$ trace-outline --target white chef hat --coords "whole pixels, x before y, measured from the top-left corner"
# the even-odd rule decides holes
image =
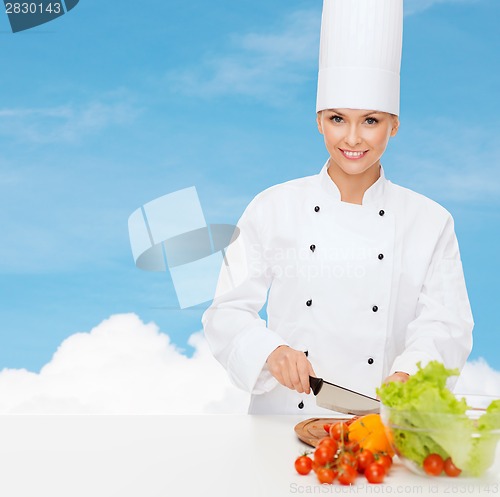
[[[324,0],[321,29],[317,103],[317,111],[333,108],[343,108],[376,110],[399,115],[400,74],[402,44],[403,0]]]

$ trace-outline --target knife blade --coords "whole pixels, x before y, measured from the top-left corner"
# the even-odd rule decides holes
[[[347,414],[358,415],[360,416],[368,414],[380,412],[380,402],[379,400],[332,383],[327,382],[321,378],[310,377],[309,378],[311,388],[316,398],[316,404],[321,407]]]

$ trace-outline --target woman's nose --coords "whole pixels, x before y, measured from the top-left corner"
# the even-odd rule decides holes
[[[354,125],[353,125],[349,127],[347,136],[345,137],[345,141],[347,145],[354,147],[359,144],[361,143],[361,138],[359,132],[358,127]]]

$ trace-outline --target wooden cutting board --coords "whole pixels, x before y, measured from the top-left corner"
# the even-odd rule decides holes
[[[309,418],[297,424],[294,429],[299,439],[303,442],[315,448],[320,440],[329,434],[323,428],[323,424],[332,424],[341,421],[349,421],[352,417],[340,418]]]

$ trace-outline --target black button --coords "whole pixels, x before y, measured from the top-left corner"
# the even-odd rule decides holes
[[[314,208],[315,212],[319,212],[320,208],[319,206],[315,206]]]
[[[385,212],[384,210],[380,210],[379,213],[380,216],[384,216]]]
[[[316,247],[313,243],[310,247],[310,249],[313,253],[314,252]]]
[[[374,363],[374,359],[373,358],[369,358],[367,362],[369,363],[367,364],[371,364],[370,365]]]
[[[378,259],[381,260],[385,257],[384,256],[381,252],[378,256]]]
[[[304,408],[304,404],[302,400],[298,405],[299,410],[300,409],[303,409]]]
[[[377,307],[376,305],[372,307],[373,312],[377,312],[378,310],[378,305]]]
[[[309,306],[313,305],[312,304],[312,300],[308,300],[307,302],[306,300],[306,305]]]

